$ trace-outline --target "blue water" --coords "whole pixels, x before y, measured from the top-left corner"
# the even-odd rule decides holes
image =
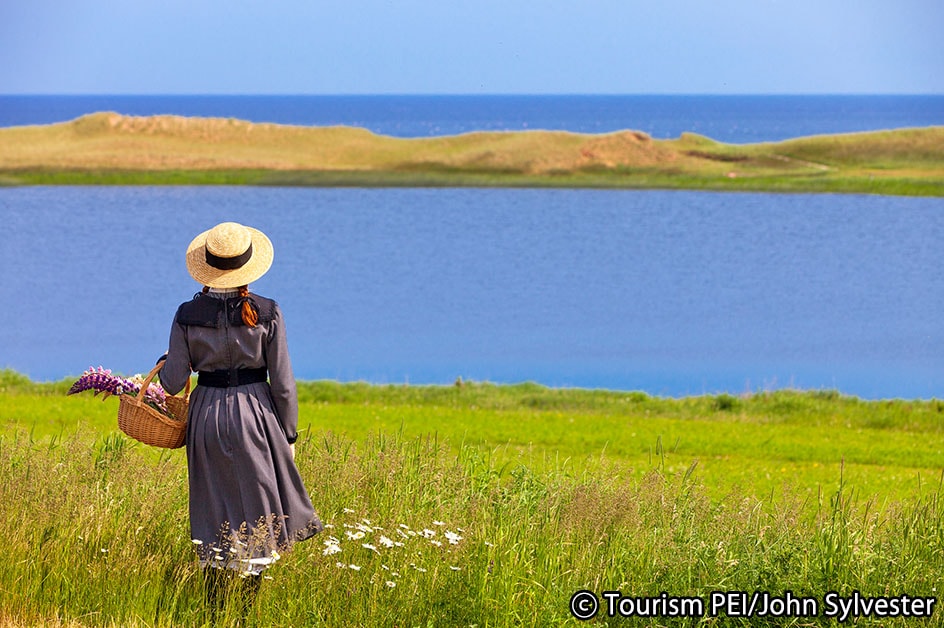
[[[169,114],[236,118],[260,122],[308,125],[347,125],[365,127],[377,133],[402,137],[448,135],[481,130],[555,129],[589,133],[600,133],[628,129],[643,131],[656,138],[674,138],[685,132],[699,133],[723,142],[742,143],[780,140],[807,135],[944,125],[944,95],[912,96],[22,96],[0,95],[0,126],[62,122],[95,111],[113,111],[130,115]]]
[[[671,396],[782,387],[829,388],[866,397],[940,397],[944,384],[944,341],[941,237],[944,233],[944,200],[888,197],[564,190],[414,190],[203,188],[35,188],[0,189],[0,210],[11,237],[0,239],[0,290],[14,313],[0,329],[0,363],[41,380],[75,375],[93,362],[127,372],[144,370],[164,348],[170,316],[197,287],[183,269],[182,252],[194,234],[222,220],[238,220],[263,228],[276,241],[276,265],[254,288],[279,300],[285,309],[298,377],[385,382],[451,382],[457,377],[498,381],[536,380],[549,385],[635,389]],[[944,124],[943,96],[0,96],[0,126],[58,122],[103,109],[134,115],[169,113],[309,125],[347,124],[404,137],[452,134],[478,130],[557,129],[594,133],[635,128],[663,138],[694,131],[727,142],[771,141],[807,135]]]
[[[381,382],[448,383],[457,378],[506,382],[531,380],[554,386],[602,387],[674,396],[780,388],[833,389],[864,397],[940,397],[944,387],[944,200],[850,195],[786,195],[645,191],[462,189],[318,189],[219,187],[30,187],[0,189],[0,209],[8,236],[0,240],[0,288],[7,312],[0,330],[0,363],[39,379],[59,379],[98,364],[125,372],[145,371],[164,350],[175,307],[199,288],[184,269],[184,251],[193,235],[223,220],[237,220],[263,229],[274,241],[276,256],[272,270],[252,288],[282,303],[297,377]]]

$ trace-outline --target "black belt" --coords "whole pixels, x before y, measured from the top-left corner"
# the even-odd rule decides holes
[[[259,367],[261,368],[222,370],[218,370],[207,372],[203,371],[199,372],[197,385],[203,386],[221,388],[226,388],[267,381],[267,367]]]

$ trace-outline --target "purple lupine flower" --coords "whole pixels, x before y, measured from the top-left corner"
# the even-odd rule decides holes
[[[93,394],[106,393],[106,396],[124,394],[137,395],[140,390],[141,384],[129,379],[124,379],[99,365],[98,370],[90,366],[70,388],[67,394],[74,394],[88,390],[94,390]],[[169,414],[166,404],[166,393],[160,385],[151,382],[144,396],[145,402],[154,407],[163,413]]]

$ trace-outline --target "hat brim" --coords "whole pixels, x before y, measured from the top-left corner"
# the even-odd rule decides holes
[[[249,260],[241,267],[229,270],[222,270],[209,265],[206,260],[206,244],[207,236],[211,230],[207,230],[194,238],[188,247],[186,258],[186,265],[189,273],[195,280],[203,285],[213,288],[236,288],[250,283],[262,277],[270,268],[273,260],[273,247],[271,242],[265,234],[258,230],[250,227],[245,228],[251,233],[252,243],[252,254]]]

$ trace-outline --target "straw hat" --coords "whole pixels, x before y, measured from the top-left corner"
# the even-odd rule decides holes
[[[271,266],[273,259],[273,246],[267,236],[260,231],[234,222],[224,222],[198,235],[190,244],[187,251],[186,262],[188,271],[197,282],[212,288],[234,288],[249,284],[264,275]]]

